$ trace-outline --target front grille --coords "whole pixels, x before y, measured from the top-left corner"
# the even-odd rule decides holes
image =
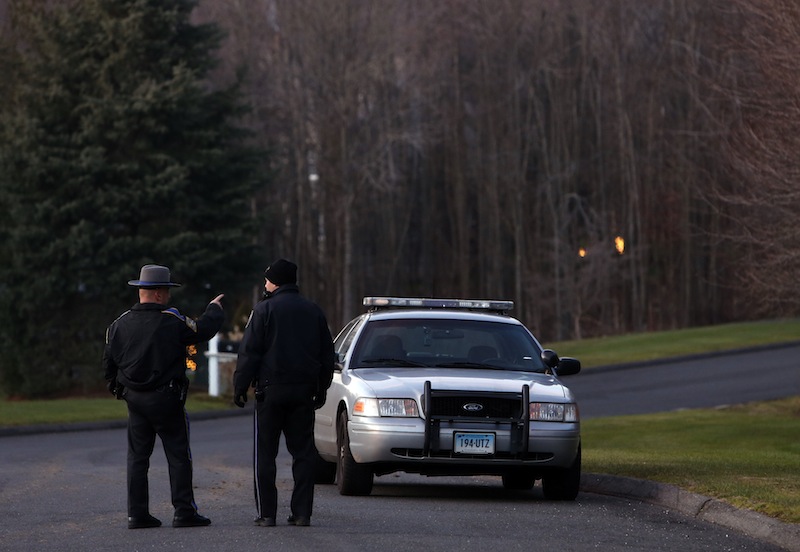
[[[498,428],[505,427],[509,430],[509,454],[520,454],[523,460],[528,451],[529,433],[529,418],[528,413],[529,385],[522,385],[519,393],[510,392],[468,391],[434,389],[430,381],[426,381],[424,386],[423,407],[425,414],[425,438],[422,456],[434,456],[451,447],[449,443],[443,446],[440,442],[440,430],[443,423],[459,424],[465,422],[470,422],[476,425],[493,425]]]
[[[480,419],[484,418],[501,419],[518,419],[522,417],[523,413],[521,398],[513,393],[505,397],[493,396],[467,395],[435,396],[431,397],[431,406],[427,415],[440,418],[473,418]]]

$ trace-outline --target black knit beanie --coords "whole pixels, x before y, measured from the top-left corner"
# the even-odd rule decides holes
[[[280,286],[286,284],[295,284],[297,280],[297,265],[285,259],[282,258],[275,261],[270,265],[267,268],[264,273],[265,278],[277,286]]]

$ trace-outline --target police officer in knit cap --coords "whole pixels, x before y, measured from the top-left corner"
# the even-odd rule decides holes
[[[333,376],[334,352],[332,339],[324,313],[316,304],[300,295],[297,283],[297,266],[288,260],[278,259],[265,270],[265,299],[257,304],[250,315],[239,349],[234,381],[234,403],[244,408],[249,387],[255,387],[255,436],[254,478],[257,515],[255,524],[261,526],[275,526],[277,512],[276,461],[281,433],[285,438],[287,448],[293,458],[292,468],[294,481],[288,524],[298,526],[308,526],[312,515],[315,468],[318,454],[313,441],[314,410],[322,406]]]
[[[208,340],[218,332],[224,320],[221,294],[212,300],[201,317],[196,321],[181,314],[177,309],[168,307],[171,288],[181,285],[171,281],[169,268],[157,265],[146,265],[141,268],[139,280],[129,280],[128,285],[138,288],[139,302],[113,322],[107,329],[102,363],[109,390],[118,398],[126,401],[128,409],[128,452],[127,459],[128,527],[132,529],[159,527],[162,522],[149,513],[148,470],[156,436],[160,437],[168,463],[172,502],[174,509],[173,527],[189,527],[210,525],[211,520],[197,512],[192,485],[192,460],[189,443],[189,424],[184,406],[189,383],[186,377],[186,347]]]

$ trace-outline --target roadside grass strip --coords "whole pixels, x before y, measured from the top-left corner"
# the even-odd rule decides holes
[[[719,352],[757,346],[797,342],[800,338],[800,319],[783,319],[722,325],[658,332],[649,332],[544,344],[546,348],[554,349],[559,355],[579,358],[584,368],[660,359],[695,354]]]
[[[583,470],[588,473],[602,473],[651,480],[678,486],[689,491],[723,500],[735,506],[757,511],[789,523],[800,523],[800,396],[788,399],[715,409],[704,409],[655,414],[592,419],[582,423],[583,447]]]

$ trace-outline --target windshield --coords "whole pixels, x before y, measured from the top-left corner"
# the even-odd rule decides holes
[[[370,321],[358,341],[351,365],[352,369],[382,366],[409,367],[480,368],[545,372],[545,367],[540,358],[541,351],[529,333],[520,325],[485,321],[446,319],[399,319],[395,320]]]

